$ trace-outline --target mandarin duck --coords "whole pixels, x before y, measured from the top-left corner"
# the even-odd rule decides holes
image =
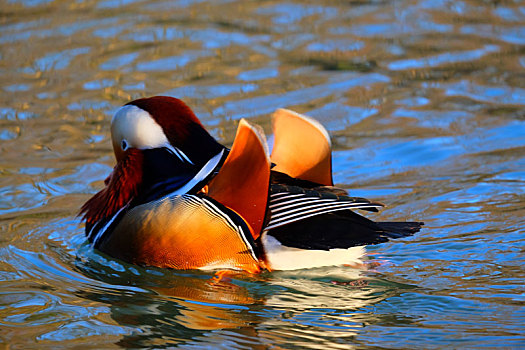
[[[352,197],[344,190],[334,186],[332,177],[331,142],[326,129],[316,120],[285,109],[278,109],[273,116],[274,143],[271,155],[262,129],[244,119],[240,121],[231,150],[220,144],[209,134],[189,107],[182,101],[173,97],[155,96],[129,102],[118,110],[111,120],[112,144],[117,163],[105,182],[105,187],[82,206],[80,214],[85,222],[85,233],[93,247],[113,257],[135,264],[178,269],[232,269],[255,273],[265,270],[285,270],[355,263],[364,253],[364,246],[411,235],[420,230],[422,222],[375,222],[355,212],[356,209],[377,212],[383,204],[362,198]]]

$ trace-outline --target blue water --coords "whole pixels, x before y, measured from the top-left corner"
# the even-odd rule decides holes
[[[111,1],[10,0],[3,2],[0,19],[0,348],[276,348],[371,349],[514,348],[525,348],[525,118],[525,5],[520,1],[301,1]],[[81,204],[101,188],[114,163],[109,136],[109,120],[117,108],[131,99],[165,93],[186,100],[217,140],[231,145],[239,119],[248,118],[270,132],[270,113],[281,106],[316,117],[332,135],[334,180],[352,194],[387,203],[382,213],[369,215],[375,220],[425,220],[425,228],[413,237],[367,248],[369,269],[365,271],[342,266],[255,275],[239,273],[217,283],[208,272],[166,270],[129,265],[93,250],[87,244],[77,214]]]

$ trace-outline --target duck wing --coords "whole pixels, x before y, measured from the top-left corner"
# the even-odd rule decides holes
[[[332,212],[311,217],[271,229],[268,234],[275,238],[283,245],[289,247],[310,250],[314,250],[347,249],[351,247],[383,243],[393,239],[410,236],[418,232],[423,224],[422,222],[375,222],[356,213],[350,210]]]
[[[207,195],[221,203],[241,216],[248,224],[254,239],[258,238],[264,226],[267,209],[270,181],[270,159],[265,137],[261,128],[242,119],[239,124],[233,146],[220,170],[208,185]]]
[[[332,186],[331,143],[329,135],[325,128],[315,119],[308,117],[286,109],[278,109],[273,115],[272,122],[273,126],[274,142],[270,160],[276,165],[272,170],[287,174],[291,177],[328,186]]]
[[[309,218],[325,214],[352,209],[359,209],[373,211],[377,211],[384,204],[377,202],[372,202],[368,199],[357,197],[353,197],[343,194],[337,194],[330,188],[319,187],[309,188],[280,184],[271,184],[270,188],[269,217],[265,229],[270,230]]]

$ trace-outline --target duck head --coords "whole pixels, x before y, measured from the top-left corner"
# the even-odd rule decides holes
[[[164,149],[177,157],[181,162],[192,164],[196,166],[202,166],[223,148],[206,130],[190,108],[182,101],[173,97],[161,96],[138,99],[128,103],[119,109],[112,119],[111,126],[112,143],[117,161],[121,161],[126,156],[126,151],[133,148],[141,150],[156,149]]]
[[[148,201],[180,189],[184,193],[200,190],[199,185],[209,178],[213,172],[225,158],[227,150],[208,133],[192,111],[183,101],[172,97],[156,96],[135,100],[121,107],[112,118],[111,125],[112,144],[117,163],[112,172],[105,181],[106,187],[95,195],[82,207],[81,211],[88,227],[109,220],[132,202],[135,204]]]

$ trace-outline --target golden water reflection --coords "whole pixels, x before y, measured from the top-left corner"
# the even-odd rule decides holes
[[[0,3],[0,345],[15,348],[96,347],[180,347],[363,348],[523,347],[524,218],[525,80],[525,8],[521,1],[315,1],[119,1],[11,0]],[[99,188],[113,166],[108,124],[115,109],[134,98],[167,93],[185,100],[219,141],[231,145],[239,118],[246,117],[270,131],[269,115],[276,107],[287,107],[319,119],[332,134],[335,182],[354,194],[389,204],[378,217],[384,220],[424,220],[427,226],[418,235],[398,242],[369,247],[371,258],[383,264],[359,277],[339,268],[233,277],[213,285],[210,274],[152,270],[127,265],[88,249],[76,214],[80,206]]]

